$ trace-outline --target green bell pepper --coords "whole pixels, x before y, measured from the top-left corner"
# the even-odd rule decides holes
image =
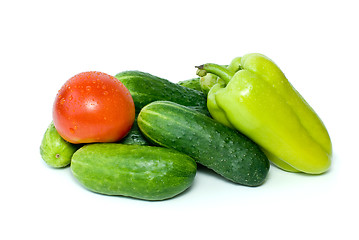
[[[210,90],[207,97],[207,105],[212,117],[223,124],[236,129],[249,137],[259,145],[274,164],[284,170],[292,172],[302,172],[310,174],[319,174],[328,170],[331,164],[332,146],[328,132],[323,123],[315,112],[289,82],[283,73],[274,62],[262,54],[253,53],[234,59],[227,68],[219,65],[210,63],[198,66],[197,74],[202,77],[209,73],[216,75],[221,79]]]
[[[207,96],[210,89],[217,83],[223,82],[224,84],[223,80],[219,79],[216,75],[209,73],[208,72],[205,76],[201,77],[200,78],[200,84],[202,92]],[[229,64],[231,65],[220,65],[224,67],[225,67],[230,71],[235,72],[239,70],[240,62],[240,58],[236,58]]]

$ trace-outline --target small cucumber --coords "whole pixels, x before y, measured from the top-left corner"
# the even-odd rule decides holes
[[[133,145],[152,145],[142,133],[139,128],[137,122],[137,114],[131,129],[127,135],[122,139],[121,139],[120,143],[124,144]]]
[[[116,143],[100,143],[86,145],[75,152],[72,158],[71,169],[73,174],[83,186],[92,191],[107,195],[119,195],[148,200],[162,200],[170,198],[182,192],[192,184],[196,173],[196,162],[190,157],[174,150],[161,147],[133,145],[127,145]]]
[[[46,131],[43,137],[40,147],[40,154],[43,160],[50,166],[56,168],[60,168],[65,167],[70,164],[72,155],[81,145],[76,145],[68,142],[61,137],[54,126],[53,122],[51,122]]]
[[[202,92],[181,86],[177,84],[150,74],[138,71],[125,71],[115,75],[116,78],[124,84],[131,94],[135,104],[136,112],[140,111],[142,107],[154,101],[165,100],[175,102],[187,106],[196,106],[202,109],[201,111],[207,111],[207,103],[206,96]]]
[[[138,119],[138,124],[141,131],[152,141],[162,146],[174,149],[190,156],[199,163],[213,170],[227,179],[237,183],[249,186],[257,186],[263,183],[269,170],[269,162],[266,156],[261,150],[258,145],[242,134],[217,122],[211,118],[189,108],[172,102],[164,101],[153,102],[143,108],[139,114]]]
[[[178,82],[178,84],[184,87],[185,87],[199,91],[202,91],[200,83],[200,78],[194,78],[190,79]]]

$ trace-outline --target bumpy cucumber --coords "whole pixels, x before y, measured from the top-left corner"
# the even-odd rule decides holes
[[[227,179],[237,183],[249,186],[257,186],[263,183],[269,170],[269,162],[266,156],[256,144],[248,138],[237,131],[227,127],[204,115],[187,107],[174,103],[166,101],[158,101],[150,104],[144,107],[139,114],[138,119],[138,124],[144,135],[156,143],[162,146],[177,150],[192,157],[199,163],[213,170]]]
[[[152,145],[142,133],[139,128],[137,122],[137,115],[136,117],[133,124],[131,129],[127,135],[122,139],[121,139],[120,143],[124,144],[135,145]]]
[[[115,75],[115,77],[123,83],[130,92],[133,98],[137,112],[139,112],[141,108],[150,103],[154,101],[163,100],[175,102],[187,106],[196,106],[204,111],[207,111],[206,96],[202,92],[187,88],[171,82],[165,79],[146,73],[138,71],[125,71]]]
[[[71,169],[74,176],[88,189],[95,192],[107,195],[119,195],[148,200],[161,200],[170,198],[182,192],[192,184],[196,173],[196,162],[190,157],[184,154],[174,150],[161,147],[132,145],[127,145],[116,143],[101,143],[86,145],[78,150],[72,157]]]
[[[194,79],[190,79],[178,82],[178,84],[184,87],[185,87],[199,91],[202,91],[200,83],[200,78],[192,78]]]
[[[68,142],[61,137],[54,126],[53,122],[51,122],[46,131],[43,137],[40,147],[40,154],[43,160],[50,166],[56,168],[60,168],[65,167],[70,164],[72,155],[81,145],[76,145]]]

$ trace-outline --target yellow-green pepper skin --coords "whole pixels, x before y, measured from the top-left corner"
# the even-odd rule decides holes
[[[271,161],[280,168],[293,172],[302,172],[310,174],[320,174],[327,171],[331,165],[332,145],[328,132],[323,123],[315,112],[289,82],[283,73],[274,62],[262,54],[252,53],[231,61],[238,66],[231,69],[210,63],[199,66],[198,75],[204,76],[207,72],[218,76],[226,83],[218,83],[211,88],[208,94],[207,105],[212,117],[223,124],[238,130],[260,145]]]
[[[200,84],[202,92],[207,96],[209,91],[216,83],[220,83],[223,82],[224,84],[223,80],[222,80],[216,75],[209,73],[202,77],[200,77]],[[233,64],[226,66],[228,65],[221,65],[224,67],[228,67],[226,68],[234,73],[239,65],[237,64],[239,63],[235,62]]]

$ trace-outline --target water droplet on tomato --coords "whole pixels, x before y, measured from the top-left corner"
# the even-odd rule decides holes
[[[86,90],[89,91],[91,90],[91,86],[86,86]]]
[[[76,131],[72,128],[69,129],[72,134],[76,133],[74,132]]]
[[[71,94],[69,97],[69,101],[70,101],[74,98],[73,97]]]
[[[60,104],[64,104],[66,100],[64,99],[66,98],[61,98],[60,103]]]
[[[105,91],[106,87],[105,84],[104,86],[103,84],[102,89],[104,89]]]
[[[104,91],[103,93],[104,95],[108,95],[108,91]]]

